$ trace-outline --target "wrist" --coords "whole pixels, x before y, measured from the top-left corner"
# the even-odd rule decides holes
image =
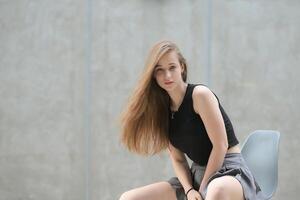
[[[207,184],[207,180],[205,180],[203,179],[200,185],[200,188],[202,188],[206,186]]]
[[[199,186],[199,191],[202,191],[205,187],[206,184],[205,183],[201,183],[200,188]]]
[[[202,183],[199,188],[198,192],[202,195],[202,197],[206,196],[206,192],[207,188],[206,189],[207,186],[203,183]]]
[[[185,195],[187,198],[188,193],[194,189],[192,186],[191,188],[186,191]]]

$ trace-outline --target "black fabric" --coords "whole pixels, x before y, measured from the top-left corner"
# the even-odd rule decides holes
[[[212,144],[209,138],[207,133],[203,122],[200,116],[194,111],[193,104],[192,94],[195,86],[204,84],[191,84],[189,82],[182,102],[180,106],[176,112],[174,112],[169,109],[169,139],[173,146],[174,146],[186,154],[191,160],[200,165],[204,166],[207,164],[210,153],[212,149]],[[214,93],[219,103],[219,107],[225,124],[229,148],[239,143],[235,135],[233,127],[231,122],[225,111],[221,105],[218,98]]]

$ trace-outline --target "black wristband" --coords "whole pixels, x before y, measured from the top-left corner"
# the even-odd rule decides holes
[[[190,191],[194,189],[193,187],[191,188],[187,191],[185,195],[186,195],[186,198],[187,196]]]

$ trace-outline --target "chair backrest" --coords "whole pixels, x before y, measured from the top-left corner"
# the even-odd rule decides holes
[[[243,145],[241,149],[242,154],[247,164],[255,178],[265,196],[269,199],[273,196],[275,192],[277,187],[278,177],[278,158],[279,144],[280,134],[278,131],[266,130],[258,130],[253,132],[248,136]]]

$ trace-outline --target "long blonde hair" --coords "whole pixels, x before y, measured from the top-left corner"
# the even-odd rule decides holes
[[[129,100],[126,108],[121,115],[121,142],[131,151],[143,155],[153,155],[160,152],[168,147],[169,140],[168,133],[169,120],[168,115],[168,110],[170,103],[170,98],[166,91],[158,85],[153,74],[154,73],[154,69],[161,57],[168,52],[173,51],[177,53],[179,62],[183,68],[182,78],[184,82],[186,82],[187,74],[187,66],[186,61],[180,52],[176,44],[170,41],[164,40],[156,43],[151,49],[148,55],[143,72],[135,89]]]

